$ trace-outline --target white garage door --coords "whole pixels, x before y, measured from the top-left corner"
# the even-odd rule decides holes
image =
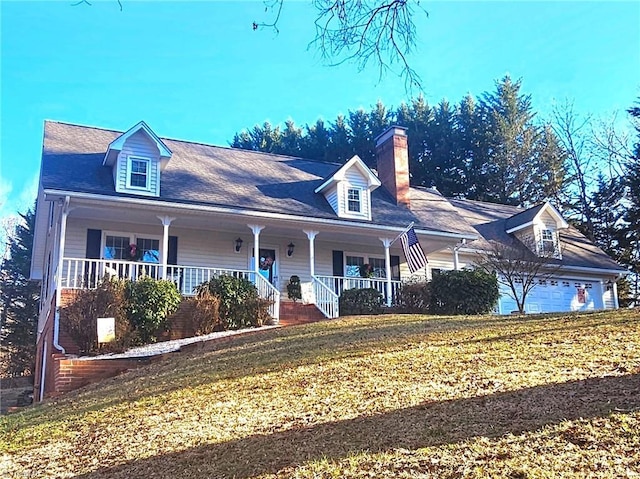
[[[527,296],[525,307],[526,313],[573,311],[598,309],[602,307],[602,294],[600,282],[566,278],[557,278],[549,280],[539,280],[536,285]],[[507,294],[509,288],[501,286],[500,310],[502,314],[508,314],[512,311],[517,311],[516,301]]]

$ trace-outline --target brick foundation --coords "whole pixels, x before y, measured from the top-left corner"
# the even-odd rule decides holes
[[[95,382],[118,375],[131,369],[139,368],[163,359],[168,355],[159,355],[143,358],[109,359],[87,359],[71,358],[65,355],[52,355],[54,376],[55,391],[47,395],[47,397],[57,396],[74,390]]]

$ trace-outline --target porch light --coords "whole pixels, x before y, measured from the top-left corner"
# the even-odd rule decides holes
[[[239,236],[235,241],[235,251],[236,253],[240,252],[243,242],[243,241]]]
[[[294,251],[295,246],[296,245],[291,242],[290,242],[287,247],[287,256],[290,257],[292,256]]]

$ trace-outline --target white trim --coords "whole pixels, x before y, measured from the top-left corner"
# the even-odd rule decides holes
[[[352,276],[347,276],[346,273],[347,264],[346,261],[347,256],[363,258],[365,264],[371,264],[371,259],[381,260],[385,261],[384,252],[382,255],[372,254],[367,253],[355,252],[343,251],[343,268],[342,277],[354,277]],[[375,277],[374,275],[374,279],[384,279],[384,277]]]
[[[353,157],[335,172],[332,176],[328,178],[318,187],[313,191],[316,193],[320,193],[327,187],[332,184],[343,180],[347,170],[354,166],[360,170],[360,171],[367,180],[368,188],[370,192],[382,185],[378,178],[364,162],[356,154]]]
[[[107,149],[107,151],[103,160],[103,165],[108,165],[108,160],[109,154],[112,150],[121,151],[127,139],[142,129],[155,144],[158,149],[161,158],[170,158],[172,154],[171,150],[166,146],[144,121],[141,121],[127,131],[123,133],[110,143]]]
[[[556,208],[547,201],[544,205],[531,221],[516,226],[505,231],[510,234],[515,232],[526,228],[532,226],[539,221],[541,215],[547,210],[551,210],[551,214],[556,217],[556,230],[569,228],[569,225]],[[524,210],[522,213],[528,210]]]
[[[127,232],[108,230],[102,230],[101,247],[100,253],[101,259],[113,259],[116,261],[120,260],[116,258],[104,258],[104,253],[106,245],[106,236],[110,236],[129,237],[129,245],[137,243],[137,240],[140,239],[146,240],[146,239],[159,241],[159,254],[162,255],[163,253],[161,246],[163,245],[162,240],[162,236],[158,235],[147,235],[143,233],[139,234],[131,232]],[[160,258],[158,258],[159,262],[157,263],[145,263],[148,264],[156,264],[161,265]]]
[[[379,225],[366,223],[345,221],[334,219],[317,218],[277,213],[226,207],[171,202],[160,199],[150,199],[126,197],[119,197],[90,193],[84,193],[51,189],[46,189],[44,193],[52,196],[59,195],[67,195],[75,198],[99,201],[111,201],[116,203],[135,204],[146,206],[171,208],[181,210],[201,211],[247,217],[280,220],[306,224],[312,223],[346,227],[356,227],[360,229],[397,232],[402,231],[405,227]],[[478,235],[445,232],[415,228],[416,233],[426,235],[448,238],[467,239],[472,240],[479,239]]]
[[[125,186],[127,189],[151,192],[151,167],[152,159],[145,157],[134,155],[127,155],[126,175],[126,179]],[[132,167],[132,162],[135,161],[144,162],[146,165],[146,185],[143,187],[131,185],[131,175],[133,174]]]

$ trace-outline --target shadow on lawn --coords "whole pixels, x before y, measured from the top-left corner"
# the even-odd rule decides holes
[[[504,318],[483,319],[460,317],[437,318],[424,321],[408,321],[402,318],[383,321],[376,325],[363,324],[356,318],[325,324],[326,329],[318,330],[319,324],[315,324],[262,332],[259,336],[240,336],[223,343],[210,342],[202,349],[177,355],[174,359],[129,372],[125,375],[108,380],[71,393],[60,400],[56,416],[69,420],[87,413],[164,394],[187,387],[194,387],[221,380],[232,380],[305,365],[322,363],[340,358],[364,356],[376,351],[392,351],[400,346],[404,348],[408,342],[429,340],[424,335],[447,334],[462,330],[468,331],[470,337],[456,341],[432,338],[434,346],[448,346],[516,340],[534,337],[539,334],[588,329],[612,322],[610,318],[600,318],[595,315],[581,323],[572,319],[543,323],[545,327],[480,338],[473,337],[475,332],[481,334],[485,330],[505,322]],[[80,407],[75,399],[79,396],[91,397],[96,391],[105,396]],[[537,321],[528,316],[523,322],[517,321],[513,327],[525,326],[525,320],[530,328]],[[23,427],[33,423],[26,417]],[[42,420],[36,414],[34,422]]]
[[[276,430],[269,434],[251,436],[232,441],[201,446],[180,452],[139,460],[77,476],[82,479],[144,477],[188,478],[193,477],[224,477],[247,478],[261,474],[273,474],[285,468],[299,465],[318,459],[339,460],[360,451],[376,453],[400,448],[412,450],[423,447],[455,443],[478,436],[497,438],[508,433],[517,434],[568,420],[606,416],[615,411],[634,411],[640,409],[640,373],[625,376],[597,378],[543,386],[474,398],[422,404],[416,407],[392,411],[377,415],[309,426],[302,425],[285,430]]]

